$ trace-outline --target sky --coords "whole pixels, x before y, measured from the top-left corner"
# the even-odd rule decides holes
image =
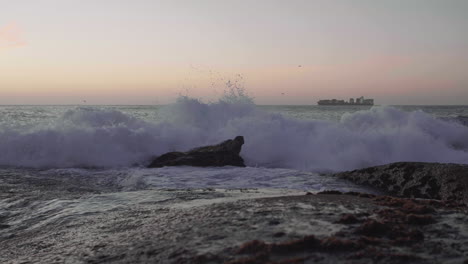
[[[165,104],[173,102],[180,95],[186,95],[208,101],[216,100],[225,91],[227,81],[244,89],[259,104],[316,104],[317,100],[330,98],[345,99],[362,96],[375,99],[376,104],[386,105],[407,104],[468,104],[468,0],[255,0],[186,0],[0,0],[0,104],[79,104],[85,101],[90,104]]]

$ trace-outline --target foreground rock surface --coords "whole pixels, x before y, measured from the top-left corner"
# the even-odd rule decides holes
[[[468,232],[466,225],[468,218],[465,207],[450,203],[433,200],[406,199],[365,194],[330,191],[317,194],[296,193],[271,197],[263,190],[250,189],[232,190],[199,189],[185,190],[157,190],[141,188],[125,192],[112,184],[105,184],[112,178],[78,178],[64,182],[63,177],[51,178],[47,175],[19,177],[2,174],[0,178],[0,248],[0,263],[229,263],[233,264],[246,263],[463,263],[468,257]],[[97,189],[101,184],[107,187]]]
[[[193,166],[204,167],[217,166],[215,167],[224,166],[236,166],[245,167],[244,160],[239,156],[243,143],[244,145],[244,139],[242,136],[238,136],[232,140],[227,140],[217,145],[201,147],[193,149],[187,152],[170,152],[162,155],[153,160],[151,164],[147,167],[154,168],[168,166]]]
[[[468,165],[454,164],[425,163],[421,162],[399,162],[386,165],[373,167],[335,174],[336,176],[350,180],[356,183],[373,187],[393,195],[401,197],[434,199],[443,200],[453,200],[468,205]]]

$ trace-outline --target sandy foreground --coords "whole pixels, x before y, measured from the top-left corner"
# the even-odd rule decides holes
[[[67,179],[30,176],[20,177],[4,174],[0,177],[0,263],[464,263],[468,263],[468,217],[466,207],[462,204],[425,199],[407,199],[366,194],[329,192],[316,194],[287,190],[241,189],[234,190],[216,189],[180,190],[158,189],[124,190],[106,183],[106,177],[97,180],[78,178]]]

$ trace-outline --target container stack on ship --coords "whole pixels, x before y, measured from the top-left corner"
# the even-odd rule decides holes
[[[350,98],[349,101],[333,99],[320,100],[317,102],[319,106],[320,105],[374,105],[374,99],[365,99],[362,95],[361,97],[354,99],[355,98]]]

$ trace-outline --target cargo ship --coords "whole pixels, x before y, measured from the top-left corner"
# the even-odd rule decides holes
[[[370,105],[370,106],[374,105],[374,99],[365,99],[362,95],[361,97],[354,99],[355,98],[350,98],[349,101],[333,99],[320,100],[316,103],[319,105],[366,105],[366,106]]]

